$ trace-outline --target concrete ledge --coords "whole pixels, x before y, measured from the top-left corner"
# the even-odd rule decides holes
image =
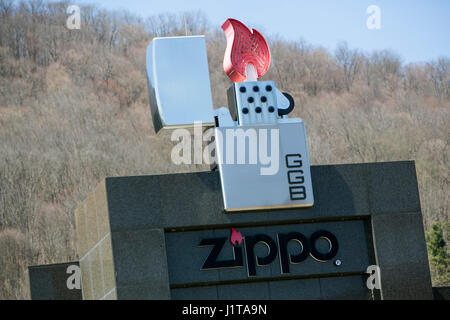
[[[434,300],[450,300],[450,287],[433,287],[433,292]]]

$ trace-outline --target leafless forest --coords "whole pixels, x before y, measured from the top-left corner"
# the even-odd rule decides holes
[[[145,50],[153,36],[206,34],[211,82],[215,107],[226,105],[226,89],[231,83],[223,71],[222,64],[226,41],[220,26],[212,26],[201,12],[157,15],[142,19],[123,12],[111,12],[88,6],[81,6],[81,30],[67,30],[66,25],[68,2],[51,3],[40,1],[14,2],[10,0],[0,0],[0,299],[20,299],[26,297],[25,270],[27,266],[76,260],[73,209],[105,176],[133,175],[208,170],[207,166],[178,167],[170,162],[171,141],[154,135],[149,109],[145,71]],[[428,232],[434,224],[442,227],[444,240],[448,243],[450,166],[450,59],[445,57],[419,64],[404,64],[397,54],[389,51],[363,52],[340,42],[333,53],[301,41],[291,42],[275,37],[268,37],[272,55],[272,65],[264,79],[274,80],[280,89],[291,93],[296,101],[295,115],[303,118],[306,124],[312,164],[325,164],[384,161],[414,159],[416,164],[425,227]],[[448,245],[444,244],[444,260],[430,259],[434,285],[449,285]]]

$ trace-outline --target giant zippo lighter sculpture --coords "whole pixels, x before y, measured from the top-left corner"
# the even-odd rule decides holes
[[[258,31],[249,29],[239,21],[229,18],[222,26],[227,39],[227,46],[223,64],[225,72],[233,82],[228,91],[228,106],[213,110],[206,52],[205,40],[203,36],[159,38],[153,39],[147,51],[147,68],[150,102],[155,131],[160,132],[165,129],[194,126],[195,123],[200,123],[206,128],[214,126],[216,162],[220,175],[224,208],[228,212],[232,211],[280,208],[305,207],[312,206],[314,202],[306,137],[305,126],[300,118],[288,118],[287,114],[294,109],[294,101],[289,94],[280,92],[273,81],[256,81],[268,71],[270,63],[270,52],[266,41]]]
[[[209,153],[216,158],[215,171],[105,178],[74,211],[77,239],[78,263],[29,267],[30,293],[33,299],[84,299],[376,299],[428,299],[432,297],[431,284],[414,161],[310,166],[304,124],[301,119],[288,117],[294,106],[293,98],[279,91],[273,81],[256,81],[269,69],[270,53],[264,38],[255,30],[250,30],[238,21],[229,18],[222,27],[228,37],[223,69],[233,82],[228,90],[228,106],[213,110],[205,41],[203,36],[162,38],[153,39],[147,50],[147,67],[151,111],[155,130],[159,133],[170,129],[194,127],[194,142],[200,130],[215,138],[202,152],[202,156]],[[373,267],[381,272],[376,290],[367,273]],[[82,288],[75,293],[70,279],[79,279]],[[314,182],[315,200],[314,206],[311,178]],[[190,132],[183,129],[182,137],[189,137]],[[68,276],[68,267],[76,273]],[[286,210],[295,207],[310,208]]]

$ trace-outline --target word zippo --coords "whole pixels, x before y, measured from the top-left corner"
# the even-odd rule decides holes
[[[204,37],[154,38],[147,51],[147,72],[149,83],[150,100],[155,130],[178,127],[192,127],[200,122],[207,129],[214,126],[214,162],[212,167],[219,170],[224,208],[225,212],[303,207],[310,207],[314,203],[305,126],[301,118],[289,118],[288,114],[294,109],[294,100],[289,94],[280,92],[273,81],[258,81],[266,72],[270,65],[270,53],[268,45],[260,33],[254,29],[250,30],[242,23],[233,19],[228,19],[222,26],[227,39],[227,46],[223,63],[224,70],[233,83],[227,92],[228,106],[212,110],[211,95]],[[177,73],[168,71],[173,65],[177,65]]]

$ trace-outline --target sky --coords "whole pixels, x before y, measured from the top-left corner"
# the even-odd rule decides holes
[[[203,11],[213,27],[219,28],[228,17],[238,19],[250,28],[255,28],[265,36],[279,36],[285,39],[294,41],[302,39],[312,45],[325,47],[333,53],[338,42],[347,41],[349,48],[357,48],[369,53],[375,50],[389,49],[397,53],[405,63],[430,61],[441,56],[450,57],[450,0],[282,0],[271,1],[265,0],[256,1],[216,0],[125,0],[78,0],[78,4],[94,4],[101,8],[115,10],[126,10],[143,18],[160,13],[179,13],[185,11]],[[367,20],[374,22],[374,11],[367,12],[367,8],[372,5],[379,7],[379,29],[368,29]]]

